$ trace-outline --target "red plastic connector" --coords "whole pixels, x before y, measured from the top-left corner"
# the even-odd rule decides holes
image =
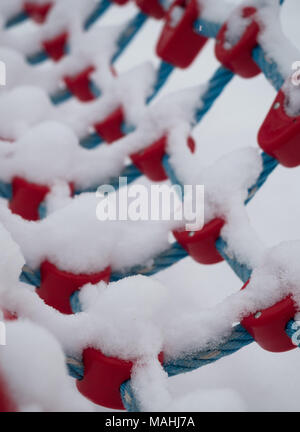
[[[78,74],[74,76],[68,76],[64,77],[64,81],[69,91],[81,101],[83,102],[87,102],[95,99],[94,95],[90,89],[90,76],[95,70],[94,66],[90,66]]]
[[[166,12],[162,6],[159,0],[135,0],[136,3],[140,10],[145,14],[154,18],[159,19],[163,18],[165,16]]]
[[[94,125],[94,127],[99,136],[103,139],[108,143],[111,143],[125,136],[122,130],[122,125],[125,119],[124,114],[122,107],[120,107],[111,114],[104,120]]]
[[[163,29],[156,48],[158,56],[166,62],[170,63],[176,67],[185,68],[191,64],[205,44],[208,39],[196,33],[194,29],[194,22],[198,19],[200,12],[198,5],[197,0],[175,0],[166,15],[166,22]]]
[[[50,58],[57,62],[58,61],[65,55],[65,50],[68,38],[68,34],[69,33],[65,32],[58,36],[48,41],[44,41],[43,44],[43,48]]]
[[[120,388],[121,384],[130,379],[133,362],[105,356],[102,352],[93,348],[88,348],[83,351],[84,374],[84,378],[77,382],[77,388],[82,394],[96,404],[112,409],[123,410],[124,408],[120,394]],[[163,353],[160,353],[158,358],[161,363],[163,363]]]
[[[53,5],[51,2],[43,4],[39,4],[30,2],[25,2],[23,8],[26,14],[30,16],[34,21],[40,24],[44,23],[46,19],[49,12]]]
[[[72,314],[72,311],[70,303],[70,298],[73,293],[78,290],[84,285],[90,283],[95,284],[101,281],[108,283],[111,275],[111,270],[109,266],[104,270],[98,273],[92,274],[75,274],[63,271],[59,269],[53,264],[48,261],[44,261],[41,266],[41,285],[36,291],[40,297],[44,300],[46,304],[53,307],[62,313],[67,314]]]
[[[271,108],[258,133],[258,142],[260,146],[265,152],[278,160],[281,165],[288,167],[295,167],[300,165],[300,116],[294,117],[289,117],[285,111],[285,106],[286,98],[284,92],[280,90]]]
[[[228,69],[229,69],[239,76],[246,78],[250,78],[258,75],[261,71],[252,58],[252,51],[257,44],[257,39],[260,29],[258,24],[253,17],[250,24],[247,27],[237,44],[231,47],[227,47],[226,37],[227,27],[228,29],[227,23],[224,24],[217,35],[215,49],[215,54],[218,60]],[[243,9],[243,18],[250,18],[258,11],[253,7],[247,7]]]
[[[221,230],[225,223],[223,219],[217,218],[211,221],[204,226],[201,231],[172,231],[177,241],[189,254],[194,260],[202,264],[215,264],[224,260],[218,252],[215,245],[216,240],[219,238]]]
[[[44,200],[46,196],[51,190],[47,186],[31,183],[22,178],[18,177],[14,177],[12,184],[12,198],[9,204],[9,207],[13,213],[17,214],[28,220],[35,221],[39,220],[39,206]]]
[[[168,178],[162,163],[164,155],[166,154],[167,136],[164,136],[145,149],[131,155],[130,157],[132,161],[143,174],[153,181],[158,182],[166,180]],[[187,145],[193,154],[195,150],[195,143],[192,137],[189,137]]]
[[[111,0],[112,2],[118,4],[119,5],[123,5],[127,3],[128,3],[129,0]]]
[[[241,322],[242,326],[250,333],[258,344],[265,350],[273,352],[284,352],[296,348],[287,334],[286,334],[285,329],[288,322],[293,319],[296,313],[296,307],[290,295],[271,307],[255,313],[245,318]],[[249,282],[248,281],[242,289],[246,288]]]
[[[16,404],[14,402],[9,394],[9,392],[6,384],[1,372],[0,373],[0,412],[4,413],[5,412],[16,412],[17,410]]]

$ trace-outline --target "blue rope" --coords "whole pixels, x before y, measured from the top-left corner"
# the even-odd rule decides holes
[[[142,265],[135,266],[128,270],[123,272],[116,272],[112,273],[111,278],[111,282],[115,282],[126,277],[141,274],[147,276],[152,276],[159,272],[168,268],[174,264],[180,261],[188,256],[187,252],[179,243],[175,242],[169,248],[157,256],[153,258],[150,266],[140,266]]]
[[[80,139],[80,146],[89,150],[93,149],[105,141],[99,136],[100,135],[96,132],[93,132],[88,135],[87,136]]]
[[[216,247],[218,251],[223,258],[230,266],[237,275],[244,283],[249,279],[251,274],[251,270],[245,265],[240,263],[233,255],[228,249],[227,243],[220,237],[216,242]],[[265,182],[269,176],[277,166],[278,164],[277,160],[266,154],[262,152],[261,156],[262,160],[262,170],[259,176],[254,185],[250,187],[248,191],[248,195],[245,201],[245,205],[248,204]],[[169,156],[166,154],[163,160],[163,165],[168,177],[173,184],[180,185],[183,190],[182,186],[179,181],[173,168],[170,163]]]
[[[208,21],[201,18],[198,18],[194,23],[194,31],[200,35],[201,35],[208,38],[216,39],[217,36],[222,26],[218,23]]]
[[[239,324],[234,326],[230,337],[216,346],[206,350],[197,351],[188,353],[184,356],[173,359],[166,360],[163,365],[164,370],[166,371],[169,377],[175,376],[181,374],[190,372],[199,368],[213,363],[222,358],[233,354],[255,341],[252,336]],[[130,412],[137,412],[141,410],[132,388],[130,379],[121,385],[120,392],[125,409]],[[81,359],[76,359],[72,357],[66,357],[67,364],[70,375],[76,379],[81,380],[84,376],[84,366]],[[298,329],[294,325],[294,321],[292,320],[287,323],[286,332],[291,339]],[[300,345],[300,340],[298,346]]]
[[[271,83],[277,91],[281,88],[284,82],[284,79],[279,71],[276,63],[265,54],[263,50],[260,46],[256,46],[252,53],[253,59],[259,67],[265,76]],[[210,38],[216,38],[219,31],[221,27],[221,24],[207,21],[201,18],[195,21],[194,27],[195,31],[200,35]],[[282,5],[284,0],[281,0],[280,3]]]
[[[162,61],[157,72],[157,76],[156,81],[153,88],[152,94],[147,98],[146,103],[149,104],[157,94],[159,91],[167,81],[171,74],[174,69],[172,65]],[[103,143],[104,141],[97,132],[93,132],[88,135],[80,140],[80,145],[87,149],[93,149]],[[124,123],[122,126],[122,131],[126,136],[130,133],[134,132],[135,128],[134,126]]]
[[[114,64],[134,38],[142,28],[147,19],[146,15],[142,13],[138,13],[128,24],[125,29],[121,33],[117,42],[117,50],[112,59],[112,64]],[[68,89],[64,89],[50,96],[53,103],[56,105],[63,103],[74,96],[70,93]],[[93,135],[90,140],[88,136],[82,140],[82,146],[88,149],[92,149],[93,148],[101,143],[101,139],[97,139],[97,135]],[[99,15],[100,8],[102,11],[105,4],[105,8],[104,13],[111,4],[110,0],[104,0],[99,4],[99,9],[95,10],[92,15],[95,22],[98,18],[103,14]],[[90,80],[90,89],[96,98],[101,97],[101,91],[97,85],[94,81]],[[36,53],[34,57],[30,59],[31,62],[34,61],[34,64],[40,62],[43,57],[42,53],[38,53],[38,57]],[[91,18],[89,18],[89,22],[93,22]],[[85,30],[89,30],[88,29],[85,25]],[[102,5],[102,10],[100,7]]]
[[[38,52],[33,54],[31,54],[26,56],[26,59],[29,64],[33,66],[38,64],[44,62],[50,58],[46,52],[47,51],[42,50]]]
[[[228,249],[227,243],[220,237],[216,242],[216,247],[218,251],[223,258],[229,265],[235,273],[245,284],[250,278],[252,271],[247,265],[240,263],[232,253]],[[245,201],[245,205],[247,205],[262,186],[278,164],[277,160],[273,158],[265,153],[261,154],[263,164],[263,168],[261,173],[254,185],[248,190],[248,196]]]
[[[175,67],[167,62],[161,61],[157,74],[157,78],[154,86],[152,94],[148,97],[146,103],[149,104],[154,98],[167,81],[169,78],[172,72],[174,71]]]
[[[201,98],[202,102],[202,106],[197,110],[195,115],[196,121],[198,124],[204,116],[210,109],[218,97],[219,97],[226,87],[231,81],[234,75],[231,71],[221,66],[216,71],[212,77],[209,81],[207,90]]]
[[[0,195],[3,199],[4,198],[8,200],[11,200],[12,196],[12,185],[8,183],[6,183],[2,181],[0,181]]]

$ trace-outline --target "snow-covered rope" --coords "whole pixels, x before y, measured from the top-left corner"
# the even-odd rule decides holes
[[[203,352],[177,359],[164,365],[165,369],[170,376],[193,370],[203,365],[217,360],[222,357],[233,353],[252,342],[252,337],[239,325],[234,328],[233,334],[227,341],[213,350]],[[226,243],[221,238],[217,242],[218,249],[223,257],[228,261],[231,266],[241,278],[244,282],[248,280],[251,274],[251,269],[247,267],[243,264],[235,259],[233,255],[228,251]],[[246,204],[251,199],[277,165],[277,161],[266,154],[262,154],[263,164],[263,169],[261,174],[255,184],[249,189]],[[124,406],[130,411],[135,411],[139,410],[139,405],[130,386],[130,381],[121,385],[121,390]],[[81,374],[81,365],[74,360],[69,360],[69,365],[77,379]],[[268,72],[269,76],[275,87],[279,85],[278,72],[274,73],[274,67],[272,71]],[[294,333],[293,323],[289,322],[287,329],[288,336],[292,337]]]

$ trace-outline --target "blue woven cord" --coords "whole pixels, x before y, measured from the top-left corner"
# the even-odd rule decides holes
[[[176,263],[189,256],[187,252],[179,243],[175,242],[169,248],[151,260],[152,261],[150,265],[141,266],[141,265],[133,267],[127,271],[121,272],[116,272],[112,273],[111,278],[111,283],[127,277],[135,275],[140,274],[147,276],[151,276],[161,271],[166,269]]]

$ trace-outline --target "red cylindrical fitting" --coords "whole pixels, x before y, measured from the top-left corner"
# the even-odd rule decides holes
[[[96,404],[109,408],[119,410],[123,410],[124,408],[120,393],[121,384],[130,379],[133,365],[133,361],[127,361],[117,358],[109,357],[105,356],[102,352],[93,348],[86,348],[83,353],[84,375],[83,379],[77,381],[77,388],[82,394]],[[163,355],[161,352],[158,357],[161,364],[163,361]]]
[[[202,264],[215,264],[224,260],[217,250],[215,244],[220,235],[221,230],[225,224],[224,220],[220,218],[216,218],[211,221],[204,226],[202,230],[196,231],[172,231],[177,241],[189,254],[194,260]]]
[[[300,116],[291,117],[287,115],[285,110],[286,98],[284,92],[280,90],[271,108],[258,133],[258,142],[260,146],[265,152],[278,160],[281,165],[288,167],[295,167],[300,165]]]
[[[228,27],[227,23],[224,24],[217,35],[215,49],[215,54],[217,58],[225,67],[241,77],[250,78],[258,75],[261,71],[252,58],[252,52],[257,43],[257,39],[260,29],[258,24],[253,17],[250,24],[249,24],[238,42],[234,46],[230,47],[227,46],[226,35]],[[253,7],[247,7],[243,9],[243,18],[251,18],[258,11]]]
[[[82,286],[89,283],[96,284],[102,281],[109,283],[111,272],[110,266],[100,272],[92,274],[75,274],[58,269],[56,266],[48,261],[44,261],[41,266],[41,285],[36,291],[40,297],[44,300],[46,304],[53,307],[62,313],[67,314],[72,314],[72,311],[70,303],[70,298],[74,292],[78,291]]]
[[[194,26],[195,21],[199,18],[200,12],[197,0],[175,0],[166,15],[166,21],[158,42],[156,50],[159,57],[166,62],[180,68],[187,68],[194,60],[207,41],[208,39],[200,35],[195,31]]]
[[[40,24],[44,23],[47,17],[49,12],[53,5],[51,2],[43,4],[39,4],[31,2],[25,2],[23,6],[23,8],[26,14],[30,16],[34,21]]]
[[[65,76],[64,81],[66,85],[70,92],[82,102],[86,102],[91,101],[95,99],[95,97],[90,88],[90,76],[95,70],[94,66],[89,66],[77,75],[73,76]]]
[[[122,107],[120,107],[113,112],[113,113],[108,116],[104,120],[100,122],[95,124],[94,127],[96,131],[101,138],[108,143],[111,143],[123,137],[124,135],[122,128],[125,119],[124,114]]]
[[[158,182],[166,180],[168,178],[162,163],[163,159],[166,153],[167,141],[167,136],[164,136],[158,140],[148,147],[138,152],[131,155],[130,157],[132,161],[143,174],[153,181]],[[195,150],[195,143],[192,137],[189,137],[187,144],[193,154]]]
[[[135,0],[136,3],[140,10],[145,14],[154,18],[159,19],[160,19],[164,17],[166,13],[165,9],[161,6],[160,0]]]
[[[21,216],[25,219],[33,221],[39,220],[39,206],[44,200],[46,196],[50,191],[48,186],[31,183],[22,178],[18,177],[14,177],[12,183],[12,198],[9,204],[9,207],[13,213],[17,214]]]
[[[65,32],[50,40],[46,41],[43,42],[43,47],[45,51],[51,59],[57,62],[58,61],[65,55],[65,50],[68,39],[68,34],[69,33]]]
[[[242,326],[250,333],[258,344],[265,350],[273,352],[284,352],[296,348],[287,334],[285,330],[287,323],[292,319],[293,319],[297,311],[293,300],[291,296],[288,296],[274,305],[266,309],[257,312],[245,318],[241,322]],[[242,290],[246,288],[249,282],[249,281],[243,286]]]

